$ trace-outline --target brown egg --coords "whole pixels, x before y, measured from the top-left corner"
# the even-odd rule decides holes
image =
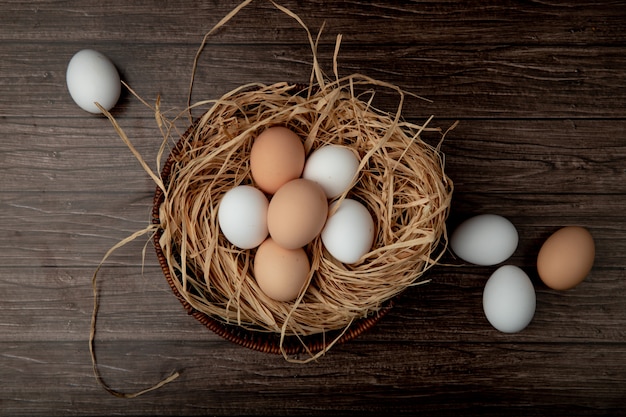
[[[538,254],[537,263],[538,274],[543,282],[549,287],[556,290],[566,290],[574,287],[584,280],[589,273],[593,265],[595,256],[595,247],[593,238],[587,229],[577,226],[568,226],[558,230],[545,241]]]
[[[286,249],[280,246],[272,239],[268,238],[258,247],[255,255],[253,268],[256,281],[263,293],[269,297],[277,301],[291,301],[297,297],[305,284],[310,270],[310,266],[308,258],[303,248],[293,249]]]
[[[301,176],[305,161],[305,152],[302,140],[294,131],[282,126],[275,126],[265,130],[255,139],[250,152],[250,165],[251,173],[257,187],[269,194],[273,194],[283,185],[289,181]]]
[[[328,202],[323,187],[312,181],[300,178],[291,181],[282,186],[274,195],[269,203],[267,219],[269,234],[276,243],[287,249],[295,249],[305,246],[315,238],[321,231],[325,224],[328,212]]]

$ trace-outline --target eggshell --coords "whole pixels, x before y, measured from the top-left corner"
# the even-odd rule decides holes
[[[331,199],[340,195],[351,187],[358,171],[359,161],[356,152],[347,147],[338,145],[327,145],[313,151],[306,160],[302,176],[303,178],[311,180],[321,185],[329,199]]]
[[[275,242],[287,249],[295,249],[307,245],[319,234],[324,226],[328,212],[328,202],[322,188],[316,182],[299,178],[289,182],[278,189],[270,201],[267,218],[269,233]]]
[[[516,250],[519,238],[515,227],[507,218],[493,214],[481,214],[467,220],[457,227],[450,238],[450,246],[453,252],[464,261],[478,265],[487,266],[499,264],[509,258]]]
[[[483,307],[485,315],[492,326],[501,332],[510,333],[518,332],[527,327],[534,317],[536,306],[536,296],[533,284],[526,273],[517,266],[509,265],[503,265],[492,274],[485,285],[483,293]]]
[[[66,73],[66,81],[68,90],[75,103],[84,110],[98,115],[102,111],[94,104],[97,102],[108,111],[117,103],[121,92],[121,82],[119,74],[115,66],[106,56],[99,52],[91,49],[85,49],[76,53],[71,59],[68,65]]]
[[[595,256],[595,246],[593,237],[587,229],[579,226],[567,226],[558,230],[544,242],[538,254],[537,261],[537,270],[542,281],[549,287],[556,290],[565,290],[573,288],[583,281],[591,271]]]
[[[267,238],[257,249],[254,260],[253,269],[256,281],[263,293],[274,300],[281,301],[290,301],[296,298],[300,293],[306,283],[310,268],[309,260],[303,248],[293,249],[286,249],[277,244],[272,238]]]
[[[356,200],[346,198],[339,202],[333,204],[330,209],[331,214],[327,220],[325,225],[321,233],[321,237],[323,244],[326,249],[334,258],[343,263],[350,264],[355,263],[360,260],[363,255],[370,251],[374,240],[375,226],[372,216],[366,207]]]
[[[269,194],[274,194],[280,187],[288,182],[301,176],[305,162],[305,151],[301,138],[293,131],[286,127],[280,126],[275,126],[264,130],[254,141],[250,153],[250,166],[251,174],[257,187]]]
[[[248,185],[241,185],[231,189],[223,195],[218,208],[218,223],[222,232],[228,241],[234,245],[242,249],[250,249],[256,247],[262,243],[268,235],[267,217],[269,202],[264,193],[256,188]]]

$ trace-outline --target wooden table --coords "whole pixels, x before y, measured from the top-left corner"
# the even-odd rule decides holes
[[[396,85],[433,101],[409,100],[403,113],[407,119],[419,122],[433,115],[433,127],[460,122],[443,143],[447,173],[456,183],[449,227],[475,214],[492,213],[508,217],[518,229],[521,242],[508,263],[522,267],[536,283],[537,307],[533,322],[522,332],[504,335],[490,326],[482,313],[482,289],[494,268],[461,264],[449,254],[429,274],[430,284],[406,290],[387,317],[357,339],[334,347],[312,364],[296,364],[225,341],[188,316],[169,289],[146,235],[112,254],[99,275],[100,305],[95,343],[101,375],[110,386],[124,392],[140,390],[179,370],[180,377],[166,386],[131,400],[109,395],[95,380],[88,345],[93,303],[91,277],[108,248],[149,224],[154,184],[104,116],[90,115],[76,106],[67,92],[64,73],[70,57],[81,48],[95,48],[110,57],[127,83],[151,105],[160,94],[162,108],[173,113],[186,107],[193,60],[204,34],[239,3],[224,1],[1,1],[0,38],[0,415],[13,416],[99,415],[452,415],[623,415],[626,410],[626,6],[623,2],[538,2],[282,1],[316,34],[325,21],[319,47],[320,64],[331,75],[336,35],[343,34],[338,64],[340,74],[361,73]],[[267,1],[258,0],[247,6],[209,40],[199,60],[192,100],[213,99],[247,82],[309,81],[312,54],[303,28]],[[548,289],[538,281],[534,263],[541,244],[555,230],[570,223],[587,227],[595,238],[597,253],[591,274],[579,287],[563,292]],[[153,169],[161,138],[151,110],[126,91],[112,113]]]

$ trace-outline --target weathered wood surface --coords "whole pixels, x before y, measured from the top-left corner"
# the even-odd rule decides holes
[[[204,34],[239,2],[223,2],[0,1],[0,362],[0,416],[103,415],[378,415],[385,413],[412,415],[622,415],[626,413],[626,6],[623,2],[421,2],[399,1],[357,2],[279,2],[301,16],[315,35],[325,20],[319,48],[320,61],[330,75],[336,34],[344,34],[339,57],[340,74],[362,73],[397,85],[433,101],[407,100],[404,116],[418,123],[433,115],[432,125],[446,128],[459,119],[460,123],[443,142],[447,172],[456,184],[449,230],[466,218],[484,211],[508,216],[518,228],[521,243],[509,262],[524,268],[537,285],[537,312],[529,328],[512,336],[496,332],[484,318],[481,306],[482,287],[494,268],[464,265],[449,254],[427,275],[431,283],[406,290],[390,313],[368,332],[310,364],[294,364],[277,355],[261,354],[220,339],[186,314],[169,289],[148,243],[145,263],[141,256],[148,234],[114,253],[100,273],[101,303],[96,343],[102,374],[113,387],[125,391],[141,390],[178,369],[182,376],[166,387],[129,401],[107,394],[94,379],[87,345],[93,304],[91,277],[108,248],[148,224],[154,184],[105,118],[86,114],[71,101],[65,86],[65,68],[74,51],[87,47],[97,48],[113,59],[125,80],[151,104],[160,94],[163,107],[178,111],[185,107],[194,55]],[[200,59],[193,99],[214,98],[245,82],[308,81],[312,55],[303,29],[269,2],[258,0],[245,9],[210,39]],[[587,226],[597,242],[596,262],[588,279],[567,293],[548,290],[537,280],[534,265],[538,248],[548,235],[566,223]],[[126,92],[112,113],[154,170],[161,139],[151,111]],[[379,104],[393,110],[396,97],[380,93]]]
[[[563,45],[533,46],[513,44],[443,44],[437,43],[369,44],[365,38],[358,44],[342,42],[338,60],[340,76],[359,73],[395,84],[433,102],[412,99],[405,105],[406,117],[424,119],[431,115],[453,119],[476,118],[621,118],[626,112],[626,104],[621,100],[626,84],[626,58],[619,47],[600,45],[595,46]],[[73,53],[84,47],[98,48],[114,60],[126,82],[143,98],[152,103],[160,94],[163,106],[182,109],[186,106],[193,60],[201,40],[193,36],[188,44],[168,43],[75,42],[53,43],[41,41],[20,42],[8,41],[0,43],[0,64],[5,92],[0,99],[0,115],[39,118],[79,117],[65,87],[65,68]],[[204,51],[198,65],[193,93],[194,101],[218,96],[246,83],[304,82],[309,80],[312,60],[311,47],[307,44],[270,43],[266,46],[227,44],[209,45]],[[125,93],[115,114],[130,117],[149,117],[153,112],[130,95]],[[318,48],[320,62],[327,73],[331,74],[334,39]],[[383,107],[394,108],[398,99],[387,94]],[[298,38],[306,40],[306,33],[302,30]],[[23,94],[32,90],[38,94]]]

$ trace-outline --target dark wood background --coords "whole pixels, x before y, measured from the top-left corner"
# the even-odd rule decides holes
[[[481,304],[483,286],[495,268],[462,265],[449,256],[429,273],[431,284],[406,290],[388,316],[357,339],[336,347],[312,364],[292,364],[280,356],[261,353],[224,341],[187,315],[169,289],[149,245],[143,275],[141,253],[146,237],[115,253],[100,274],[101,304],[96,345],[102,376],[113,387],[126,392],[142,389],[178,370],[182,375],[173,383],[135,399],[119,399],[107,393],[94,379],[88,348],[92,303],[91,276],[108,248],[149,223],[154,184],[104,117],[85,113],[73,103],[65,87],[65,69],[73,53],[84,48],[96,48],[114,60],[124,80],[150,103],[160,94],[163,108],[185,108],[193,59],[203,35],[239,3],[232,1],[0,1],[0,384],[0,414],[8,416],[105,415],[369,415],[392,414],[454,416],[624,415],[626,394],[626,4],[621,1],[586,2],[570,1],[282,1],[315,32],[326,22],[320,43],[320,61],[330,75],[335,35],[344,35],[339,58],[340,75],[360,72],[431,99],[432,103],[410,99],[404,117],[419,122],[434,114],[432,125],[446,127],[460,120],[443,145],[448,173],[456,184],[449,228],[471,215],[490,212],[508,217],[518,228],[521,243],[509,263],[522,267],[536,281],[537,309],[532,324],[518,334],[500,334],[484,319]],[[309,81],[312,55],[303,29],[267,1],[258,0],[246,8],[209,40],[199,62],[193,100],[214,98],[246,82]],[[567,292],[550,291],[536,279],[535,258],[546,236],[568,223],[586,226],[596,239],[597,253],[593,271],[581,285]],[[153,168],[161,138],[151,111],[126,92],[112,113]],[[382,97],[381,105],[392,108],[396,101]]]

